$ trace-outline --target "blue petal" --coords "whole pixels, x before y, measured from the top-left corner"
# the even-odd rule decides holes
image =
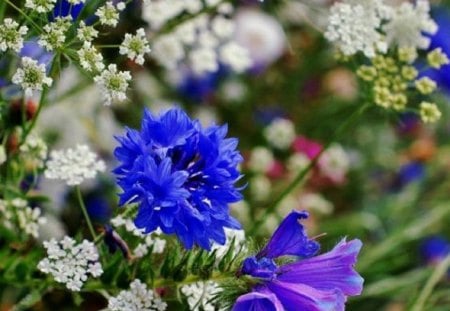
[[[285,311],[281,304],[277,298],[274,294],[269,292],[265,293],[266,292],[256,292],[256,291],[241,296],[237,299],[235,304],[233,307],[232,311]]]
[[[308,215],[307,211],[300,212],[294,210],[284,219],[275,232],[266,246],[257,256],[258,257],[276,258],[281,256],[288,255],[298,256],[306,258],[315,255],[321,246],[315,241],[309,240],[303,227],[299,222],[300,219],[306,219]]]

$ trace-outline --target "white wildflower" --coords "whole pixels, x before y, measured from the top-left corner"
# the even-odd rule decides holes
[[[251,179],[249,183],[250,187],[250,193],[252,198],[259,202],[268,199],[271,193],[272,185],[269,178],[268,178],[264,175],[257,175]]]
[[[103,56],[89,41],[85,41],[82,48],[77,51],[81,66],[87,71],[90,72],[95,71],[99,71],[103,70],[105,66],[103,62]]]
[[[274,147],[280,149],[286,149],[290,147],[296,137],[295,128],[294,124],[289,120],[282,118],[278,118],[272,121],[270,125],[264,129],[264,135],[268,142],[270,144]]]
[[[52,151],[50,155],[50,159],[47,163],[47,168],[45,172],[45,176],[50,179],[57,179],[65,181],[70,186],[81,184],[85,179],[92,179],[96,177],[97,173],[105,170],[105,163],[97,158],[96,154],[90,151],[89,147],[85,145],[77,145],[74,149],[70,148],[65,150],[56,151]]]
[[[203,310],[208,311],[212,311],[216,310],[214,305],[211,303],[211,299],[220,292],[220,288],[218,284],[212,281],[207,281],[203,282],[198,282],[193,284],[185,285],[181,286],[181,292],[186,296],[187,302],[189,306],[191,311],[198,311]]]
[[[27,136],[27,138],[24,144],[20,146],[21,156],[25,158],[25,160],[31,162],[34,167],[41,168],[44,166],[44,161],[46,160],[47,156],[48,149],[46,144],[43,139],[33,134]]]
[[[55,22],[45,25],[43,29],[45,31],[41,35],[39,41],[38,39],[38,44],[43,47],[49,51],[51,51],[62,48],[65,42],[66,38],[66,33],[70,27],[71,23],[70,22],[70,18],[56,18]]]
[[[235,23],[231,20],[219,15],[212,20],[211,24],[211,28],[214,34],[218,37],[224,39],[226,39],[232,36],[234,32],[235,28]]]
[[[88,42],[93,40],[93,39],[97,38],[98,34],[98,31],[92,26],[87,26],[84,21],[81,21],[78,29],[77,30],[77,37],[80,41],[84,42]]]
[[[175,68],[180,60],[184,58],[185,54],[183,47],[181,43],[175,35],[165,35],[154,41],[153,46],[153,54],[156,59],[163,65],[169,69]]]
[[[46,13],[51,11],[54,7],[57,1],[58,0],[26,0],[25,5],[25,7],[33,10],[37,12],[38,13]]]
[[[100,23],[100,24],[114,27],[117,26],[119,19],[119,7],[114,5],[113,2],[109,1],[104,5],[97,9],[95,15],[99,17]]]
[[[268,149],[264,147],[255,147],[251,152],[250,158],[248,164],[249,169],[255,172],[261,173],[265,173],[269,171],[272,167],[275,162],[274,156],[272,152]]]
[[[143,28],[137,30],[135,37],[127,33],[125,36],[125,38],[120,47],[120,54],[125,55],[130,59],[134,61],[138,64],[143,65],[144,61],[145,54],[149,53],[150,49],[148,41],[145,37],[145,32]]]
[[[39,225],[46,223],[46,218],[41,216],[41,210],[38,208],[25,207],[25,208],[16,210],[18,220],[19,228],[23,230],[27,234],[33,236],[34,238],[38,238],[39,234],[38,235],[39,229]]]
[[[106,105],[110,105],[114,101],[123,101],[127,98],[126,94],[131,78],[130,72],[126,71],[117,71],[117,65],[113,64],[110,64],[107,69],[103,70],[101,74],[95,77],[94,80],[99,87]]]
[[[215,251],[215,255],[218,260],[222,259],[224,255],[228,252],[233,243],[232,257],[237,255],[237,254],[245,249],[246,240],[245,231],[243,230],[239,230],[227,228],[224,228],[226,237],[226,243],[223,245],[221,245],[213,242],[210,253],[211,252]]]
[[[288,171],[293,173],[295,176],[299,172],[305,169],[310,164],[311,160],[305,155],[301,153],[296,153],[294,154],[288,158],[287,163],[287,167]]]
[[[18,68],[15,74],[13,75],[12,80],[13,83],[21,86],[24,90],[26,96],[31,96],[33,90],[41,91],[44,85],[51,86],[53,82],[51,78],[47,77],[45,65],[39,64],[34,60],[28,57],[22,57],[22,68]]]
[[[214,72],[218,70],[218,65],[217,58],[216,54],[214,50],[209,48],[198,48],[192,51],[191,51],[189,56],[192,68],[194,72],[198,74],[202,74],[208,72]]]
[[[348,170],[349,170],[350,164],[349,156],[341,146],[337,144],[334,144],[324,152],[318,161],[318,165],[321,173],[332,181],[336,183],[340,183],[344,181]]]
[[[377,51],[383,53],[387,51],[387,45],[380,31],[381,24],[385,14],[380,14],[384,10],[378,9],[374,9],[375,5],[380,7],[384,7],[382,0],[368,0],[359,2],[353,1],[336,2],[331,8],[327,29],[324,36],[330,41],[336,44],[340,51],[345,55],[353,55],[360,51],[364,53],[367,57],[374,57]]]
[[[143,283],[138,279],[136,279],[130,283],[130,289],[127,291],[123,290],[115,297],[109,298],[108,303],[108,309],[112,311],[123,311],[127,310],[146,311],[163,311],[167,309],[167,304],[161,300],[161,298],[152,290],[147,288],[147,285]]]
[[[430,6],[428,1],[424,0],[418,0],[415,6],[408,2],[404,2],[395,10],[391,20],[382,28],[386,33],[386,39],[389,45],[397,45],[400,47],[407,47],[424,49],[428,48],[431,40],[422,33],[434,34],[438,28],[437,24],[430,18]]]
[[[220,59],[224,64],[229,66],[236,72],[240,73],[251,67],[252,63],[248,50],[244,48],[235,42],[231,41],[226,44],[220,48]]]
[[[312,211],[316,212],[323,215],[329,215],[332,213],[334,208],[333,203],[324,198],[322,195],[315,193],[305,193],[300,195],[298,202],[299,206],[299,209],[303,210]]]
[[[44,242],[43,245],[47,252],[47,257],[41,260],[38,265],[38,269],[43,273],[50,274],[54,277],[55,281],[66,285],[69,290],[76,291],[80,291],[83,284],[87,279],[89,275],[96,277],[100,276],[103,272],[102,268],[99,262],[99,256],[96,247],[92,242],[85,240],[78,245],[72,238],[65,236],[62,240],[58,242],[54,239]]]
[[[0,51],[5,52],[8,48],[16,52],[18,52],[22,49],[23,45],[23,36],[27,35],[28,29],[26,26],[21,26],[11,18],[5,18],[2,24],[0,24]]]
[[[442,114],[436,104],[428,102],[421,102],[420,107],[420,115],[423,122],[428,123],[433,123],[437,121],[441,118]]]

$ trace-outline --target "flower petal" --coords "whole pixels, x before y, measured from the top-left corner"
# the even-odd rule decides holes
[[[232,311],[284,311],[283,307],[275,295],[269,291],[265,292],[266,293],[260,292],[253,292],[240,296],[233,307]]]
[[[353,268],[362,245],[361,241],[355,239],[347,243],[344,239],[338,244],[331,251],[318,256],[282,266],[279,270],[278,280],[283,282],[296,283],[302,283],[321,290],[325,290],[338,289],[348,296],[358,295],[362,292],[363,279]]]
[[[257,256],[259,258],[263,257],[272,258],[276,258],[285,255],[291,255],[303,257],[305,258],[313,256],[320,248],[319,244],[315,241],[309,240],[303,226],[299,223],[299,219],[306,219],[309,214],[305,211],[302,212],[293,210],[282,222],[277,229],[266,246]]]

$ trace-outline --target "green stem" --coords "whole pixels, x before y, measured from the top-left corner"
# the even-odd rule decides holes
[[[252,228],[249,232],[250,235],[254,234],[257,229],[264,223],[269,215],[275,212],[284,199],[294,190],[295,190],[307,175],[314,167],[317,163],[321,156],[342,134],[347,128],[350,125],[368,108],[370,104],[366,103],[352,113],[348,119],[338,127],[333,137],[330,141],[326,143],[319,153],[312,160],[307,167],[300,171],[287,187],[282,191],[269,207],[267,207],[262,215],[254,224]]]
[[[93,226],[89,216],[83,200],[81,190],[79,186],[76,186],[76,191],[78,200],[82,211],[88,226],[90,232],[94,241],[96,241],[97,237]]]
[[[450,254],[446,258],[437,265],[434,271],[427,281],[425,285],[419,295],[411,310],[412,311],[420,311],[425,310],[425,304],[430,295],[432,294],[433,290],[439,281],[443,278],[447,271],[450,266]]]
[[[5,0],[6,2],[7,3],[22,15],[27,21],[41,33],[43,32],[41,27],[37,24],[22,10],[14,4],[9,0]]]

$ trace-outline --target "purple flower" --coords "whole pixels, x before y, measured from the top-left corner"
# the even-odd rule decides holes
[[[315,241],[308,238],[304,229],[298,220],[308,218],[307,212],[292,211],[282,222],[264,249],[255,256],[245,259],[240,274],[249,275],[259,282],[253,287],[251,292],[239,297],[233,307],[233,311],[284,311],[298,310],[307,311],[344,311],[346,297],[358,295],[362,292],[363,279],[353,268],[362,244],[360,240],[353,240],[348,242],[344,239],[340,242],[330,251],[321,255],[314,256],[319,249],[319,244]],[[285,255],[300,257],[300,260],[278,266],[274,260]]]

